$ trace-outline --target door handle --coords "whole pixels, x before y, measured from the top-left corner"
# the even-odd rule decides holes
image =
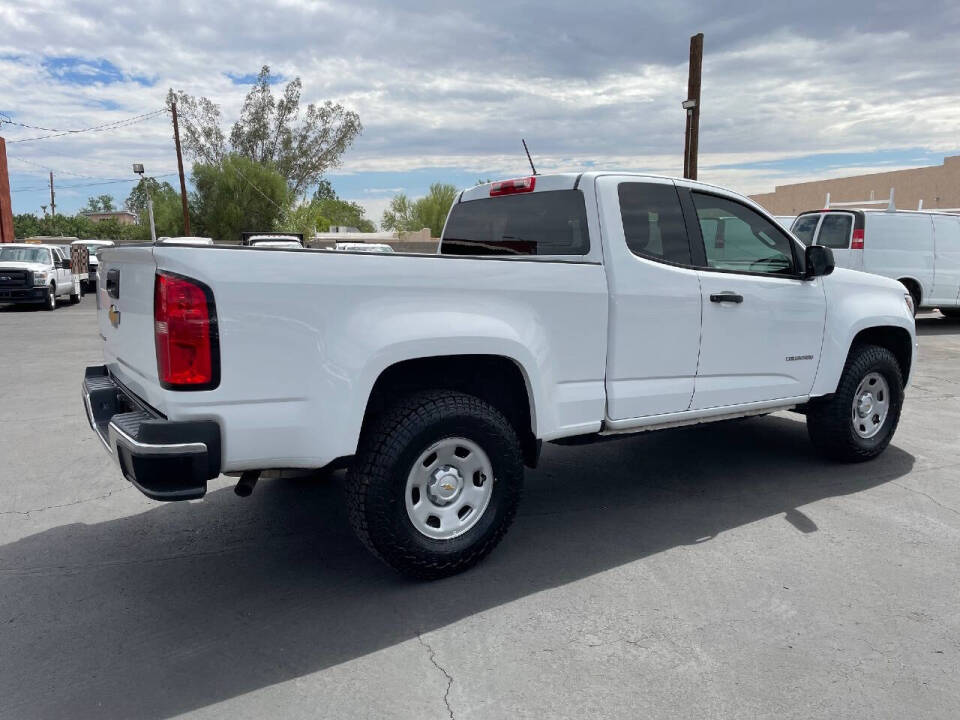
[[[729,292],[722,292],[724,293],[710,295],[710,301],[716,303],[730,302],[738,304],[743,302],[743,297],[742,295]]]

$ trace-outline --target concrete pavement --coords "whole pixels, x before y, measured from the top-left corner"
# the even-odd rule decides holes
[[[467,574],[430,584],[408,583],[367,555],[349,531],[341,495],[341,481],[263,481],[246,501],[235,496],[226,477],[214,482],[205,500],[168,505],[149,501],[124,481],[86,425],[79,397],[81,369],[100,360],[92,297],[77,307],[63,306],[53,313],[0,307],[0,718],[96,717],[101,718],[543,718],[732,717],[956,718],[960,702],[960,325],[931,312],[919,320],[921,356],[897,436],[882,458],[856,467],[832,465],[812,454],[801,416],[787,413],[744,421],[640,435],[589,447],[546,446],[541,468],[529,474],[522,511],[507,538],[488,560]]]

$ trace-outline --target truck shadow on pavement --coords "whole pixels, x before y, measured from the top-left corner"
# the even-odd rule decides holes
[[[797,508],[822,499],[860,492],[909,473],[915,458],[893,446],[872,463],[845,466],[826,463],[812,453],[801,418],[777,416],[631,437],[587,447],[546,446],[541,468],[528,474],[526,499],[511,532],[488,560],[466,574],[433,583],[407,582],[370,557],[350,534],[339,482],[264,481],[250,500],[239,500],[229,488],[211,492],[202,503],[161,505],[137,515],[91,525],[71,523],[0,547],[0,717],[166,718],[314,672],[402,642],[491,608],[683,545],[696,545],[745,524],[780,515],[796,529],[798,540],[819,528]]]
[[[918,336],[941,335],[960,335],[960,320],[952,318],[947,318],[938,314],[934,316],[916,317],[916,331]]]

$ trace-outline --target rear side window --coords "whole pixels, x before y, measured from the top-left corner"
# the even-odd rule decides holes
[[[837,249],[848,249],[853,227],[853,219],[851,215],[834,213],[824,215],[817,238],[817,245]]]
[[[819,213],[810,215],[804,215],[797,218],[792,227],[792,233],[806,246],[813,244],[814,234],[820,217]]]
[[[618,186],[620,210],[626,244],[633,253],[642,257],[687,265],[692,265],[690,248],[677,189],[671,184],[623,183]]]
[[[583,194],[575,189],[518,194],[463,202],[454,205],[444,230],[441,245],[441,255],[496,255],[500,256],[559,255],[585,255],[589,250],[589,239]]]

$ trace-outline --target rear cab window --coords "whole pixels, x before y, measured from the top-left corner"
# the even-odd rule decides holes
[[[622,223],[626,244],[633,254],[650,259],[688,266],[692,264],[691,251],[679,197],[674,184],[659,184],[636,182],[625,182],[617,186]]]
[[[441,242],[441,255],[524,256],[581,256],[589,253],[590,245],[584,196],[579,190],[549,190],[478,199],[460,202],[454,205],[443,231]]]

